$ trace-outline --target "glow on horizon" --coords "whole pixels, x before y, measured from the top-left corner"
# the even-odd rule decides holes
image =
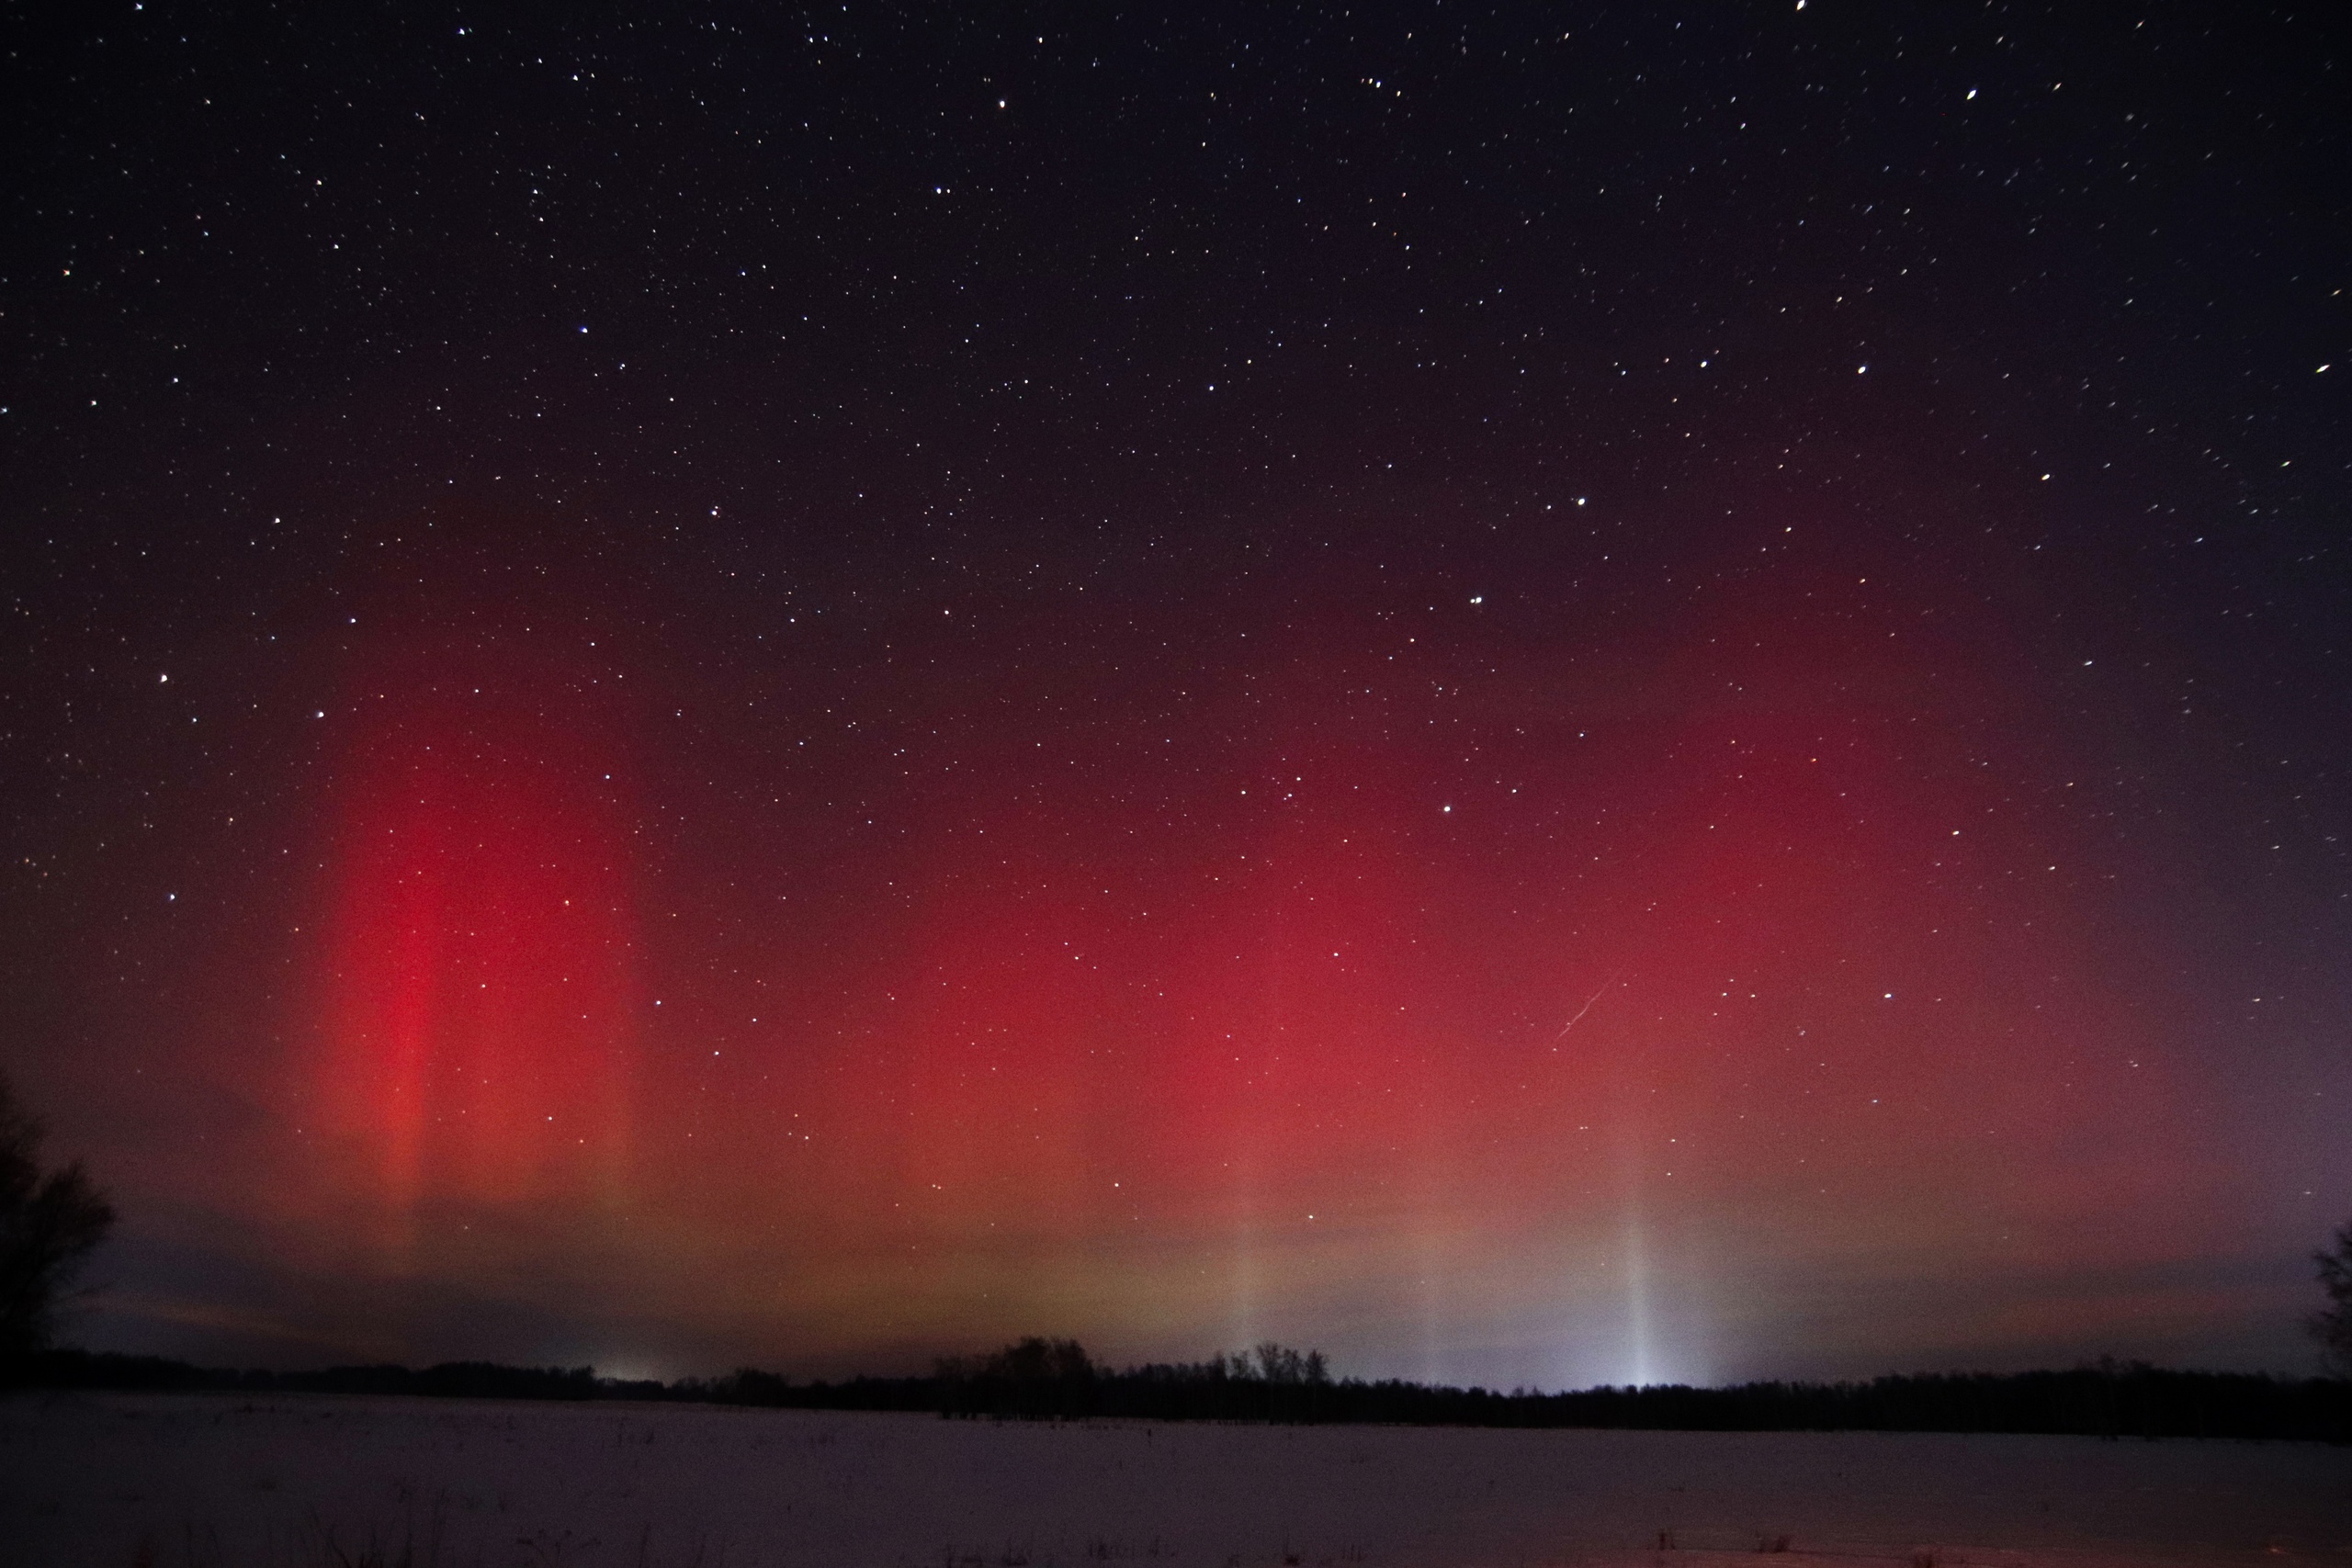
[[[532,668],[370,671],[388,697],[345,755],[321,900],[330,916],[300,1026],[327,1126],[366,1156],[349,1202],[421,1217],[411,1269],[492,1269],[424,1233],[481,1224],[545,1249],[491,1282],[509,1293],[589,1255],[616,1301],[730,1359],[916,1358],[1023,1332],[1073,1333],[1114,1355],[1184,1359],[1271,1337],[1421,1377],[1655,1383],[1730,1363],[1704,1297],[1779,1247],[1898,1282],[1946,1266],[1984,1219],[2139,1177],[2098,1140],[2164,1112],[2165,1079],[2067,1056],[2080,1040],[2123,1041],[2122,1061],[2162,1060],[2126,1006],[2033,987],[2033,970],[2084,972],[2078,920],[2060,883],[2003,874],[2054,857],[2012,841],[1978,769],[1918,764],[1917,739],[1822,715],[1817,649],[1744,671],[1755,713],[1698,709],[1621,734],[1603,769],[1589,719],[1497,754],[1494,796],[1436,822],[1425,759],[1379,724],[1340,725],[1317,694],[1350,678],[1304,642],[1253,709],[1282,790],[1206,768],[1152,773],[1123,794],[1061,765],[1032,779],[1035,739],[1018,733],[955,771],[879,775],[857,818],[893,827],[870,857],[794,861],[801,818],[836,796],[751,791],[687,815],[608,780],[628,756],[585,682]],[[1724,597],[1682,644],[1751,646],[1781,626]],[[1978,1157],[1989,1136],[2039,1154],[2055,1179]],[[1979,883],[2014,900],[2014,920],[1975,916]],[[1853,1265],[1856,1213],[1872,1216],[1875,1252]],[[1917,880],[1925,855],[1972,879]],[[685,815],[707,839],[644,830]]]

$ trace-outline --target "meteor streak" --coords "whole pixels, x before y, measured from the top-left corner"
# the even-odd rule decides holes
[[[1567,1021],[1555,1038],[1555,1043],[1561,1039],[1581,1021],[1605,992],[1618,982],[1623,972],[1622,968],[1611,976],[1604,983]]]

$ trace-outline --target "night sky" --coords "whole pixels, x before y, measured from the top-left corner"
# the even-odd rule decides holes
[[[2311,1250],[2352,1213],[2352,22],[2326,5],[1775,4],[270,7],[107,0],[0,15],[1,1064],[124,1213],[73,1336],[87,1345],[258,1365],[486,1357],[642,1372],[905,1371],[1020,1333],[1073,1334],[1106,1360],[1189,1358],[1268,1337],[1326,1348],[1340,1372],[1550,1386],[2068,1363],[2099,1355],[2306,1371]]]

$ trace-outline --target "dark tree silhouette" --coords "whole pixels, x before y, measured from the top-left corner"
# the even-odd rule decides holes
[[[985,1373],[1022,1385],[1088,1382],[1095,1377],[1095,1369],[1082,1347],[1075,1339],[1049,1339],[1029,1336],[989,1356],[985,1365]]]
[[[1099,1371],[1078,1341],[1029,1336],[985,1358],[945,1358],[937,1362],[933,1382],[941,1390],[942,1410],[956,1415],[1016,1416],[1029,1418],[1081,1416],[1091,1413]]]
[[[1329,1382],[1327,1359],[1318,1349],[1304,1353],[1271,1340],[1260,1343],[1253,1351],[1235,1354],[1236,1376],[1254,1378],[1271,1384],[1291,1385],[1303,1384],[1321,1385]]]
[[[6,1077],[0,1076],[0,1364],[46,1348],[53,1330],[56,1303],[82,1264],[107,1233],[115,1218],[114,1210],[78,1162],[44,1174],[38,1158],[43,1125],[18,1104]]]
[[[2321,1285],[2331,1303],[2309,1319],[2309,1329],[2321,1343],[2324,1361],[2332,1373],[2352,1378],[2352,1223],[2335,1232],[2334,1249],[2314,1252],[2312,1256]]]

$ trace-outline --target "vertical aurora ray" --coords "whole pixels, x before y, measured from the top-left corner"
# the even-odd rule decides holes
[[[377,1216],[396,1261],[417,1247],[432,1212],[608,1204],[625,1196],[633,1132],[639,991],[633,904],[617,805],[594,726],[549,721],[561,707],[526,671],[503,670],[498,687],[402,668],[368,682],[384,695],[356,705],[366,721],[344,759],[335,799],[314,1094],[337,1148],[345,1195]]]
[[[1625,1382],[1634,1387],[1646,1386],[1663,1381],[1657,1376],[1653,1357],[1649,1265],[1638,1194],[1630,1197],[1623,1224],[1623,1251],[1626,1362]]]

